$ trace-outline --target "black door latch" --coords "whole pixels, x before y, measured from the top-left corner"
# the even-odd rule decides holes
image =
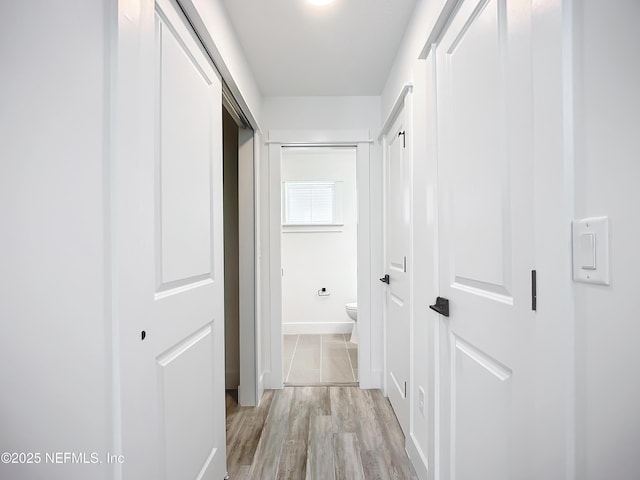
[[[390,282],[390,278],[389,274],[385,274],[384,277],[380,278],[380,281],[384,283],[389,284]]]
[[[429,308],[446,317],[449,317],[449,302],[447,298],[441,297],[437,297],[435,305],[430,305]]]

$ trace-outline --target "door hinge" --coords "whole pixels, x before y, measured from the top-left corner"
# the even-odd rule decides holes
[[[403,148],[406,148],[406,133],[404,130],[398,133],[398,137],[402,136],[403,138]]]
[[[404,398],[407,398],[407,383],[405,380],[404,385]]]
[[[531,273],[531,309],[534,311],[538,310],[537,309],[537,274],[536,270],[532,270]]]

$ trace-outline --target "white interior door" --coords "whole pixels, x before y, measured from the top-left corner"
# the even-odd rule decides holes
[[[531,478],[533,417],[535,317],[531,300],[531,272],[534,268],[531,53],[530,44],[530,2],[495,0],[463,0],[437,48],[437,89],[438,101],[440,213],[440,293],[450,300],[450,318],[441,317],[441,364],[442,478],[503,480]]]
[[[408,134],[404,120],[404,110],[402,110],[387,137],[385,207],[385,260],[386,268],[385,272],[388,276],[385,299],[386,341],[386,382],[387,394],[402,428],[407,436],[409,425],[409,384],[410,352],[410,285],[407,270],[407,260],[410,244],[410,223],[411,219],[410,200],[411,169],[405,138]]]
[[[136,130],[121,133],[138,150],[117,164],[114,214],[116,235],[115,256],[116,313],[120,331],[120,406],[123,479],[148,479],[223,479],[226,470],[225,449],[222,194],[222,155],[221,82],[175,3],[170,0],[158,0],[153,9],[141,10],[140,58],[132,58],[130,66],[141,81],[128,101],[121,100],[120,111],[133,114]],[[135,16],[127,16],[123,22],[135,20]],[[123,83],[121,93],[130,87]]]

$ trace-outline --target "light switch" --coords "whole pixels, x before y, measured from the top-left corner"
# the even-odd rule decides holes
[[[580,261],[580,268],[587,270],[595,270],[596,268],[595,233],[590,232],[580,234],[579,245],[579,253],[578,257]]]
[[[595,217],[574,221],[572,226],[573,262],[573,277],[575,281],[605,285],[610,285],[609,272],[609,242],[608,217]]]

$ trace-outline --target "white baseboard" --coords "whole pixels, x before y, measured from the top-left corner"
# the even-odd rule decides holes
[[[283,389],[282,376],[281,372],[280,375],[276,375],[272,370],[266,370],[263,374],[264,389]]]
[[[359,385],[361,389],[382,389],[382,371],[369,371],[369,372],[359,369],[358,375],[359,379]]]
[[[344,334],[351,333],[354,323],[352,322],[327,322],[317,323],[295,322],[290,323],[283,323],[282,330],[284,335],[315,334]]]
[[[428,460],[421,448],[416,442],[413,434],[412,433],[406,441],[406,450],[409,457],[420,480],[427,480],[428,476]]]

